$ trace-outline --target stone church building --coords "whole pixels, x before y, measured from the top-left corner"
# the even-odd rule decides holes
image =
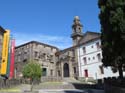
[[[56,69],[55,67],[57,58],[56,58],[55,54],[58,50],[59,52],[59,49],[53,46],[48,45],[40,42],[35,41],[31,41],[31,42],[26,43],[22,45],[16,47],[15,52],[15,73],[16,77],[22,77],[22,70],[24,66],[25,65],[30,61],[34,61],[38,62],[41,66],[43,71],[42,72],[42,76],[56,76]]]
[[[56,69],[59,77],[60,73],[61,73],[61,76],[64,77],[72,77],[77,78],[78,76],[78,66],[77,53],[76,49],[79,44],[80,39],[83,37],[82,28],[83,27],[81,23],[80,24],[80,20],[78,16],[75,16],[74,21],[73,19],[72,32],[71,37],[73,41],[73,46],[71,47],[58,52],[57,51],[58,56],[57,54],[58,58],[58,61],[56,65]]]
[[[78,16],[75,16],[72,27],[72,32],[71,36],[73,43],[72,47],[66,48],[68,49],[60,50],[57,47],[42,43],[41,42],[33,41],[27,43],[16,47],[15,52],[15,77],[22,77],[22,70],[23,66],[29,62],[31,60],[33,60],[37,62],[42,65],[41,66],[43,71],[42,72],[42,76],[53,77],[69,77],[78,78],[79,74],[78,63],[77,47],[78,47],[82,44],[83,44],[88,41],[92,41],[91,40],[96,37],[95,36],[89,34],[93,34],[91,32],[87,32],[87,37],[85,33],[83,35],[82,29],[83,27]]]

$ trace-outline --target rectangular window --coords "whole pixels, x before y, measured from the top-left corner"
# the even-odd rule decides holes
[[[47,57],[46,53],[43,53],[42,56],[45,61],[47,58]]]
[[[42,76],[46,76],[47,74],[47,69],[46,68],[42,68]]]
[[[87,53],[86,52],[86,48],[84,46],[83,48],[83,54]]]
[[[24,59],[23,62],[26,63],[27,61],[27,59]]]
[[[97,49],[100,49],[100,45],[98,41],[96,44]]]
[[[100,66],[99,67],[101,75],[102,74],[104,74],[104,69],[102,65]]]
[[[83,59],[85,66],[87,63],[86,57],[85,56]]]
[[[98,54],[97,55],[98,60],[100,63],[101,59],[101,54],[100,53]]]

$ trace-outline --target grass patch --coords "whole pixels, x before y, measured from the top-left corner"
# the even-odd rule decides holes
[[[9,92],[14,93],[12,92],[16,93],[20,93],[23,86],[25,89],[26,84],[20,84],[22,85],[17,85],[10,88],[6,88],[0,89],[0,93],[5,92]]]
[[[0,89],[0,92],[17,92],[15,93],[21,92],[21,90],[17,88],[10,88],[6,89]]]
[[[60,85],[64,83],[61,82],[43,82],[45,83],[41,83],[41,85]]]
[[[47,86],[45,87],[50,86],[56,86],[64,84],[61,82],[44,82],[37,85],[34,85],[33,89],[41,89],[42,86]]]

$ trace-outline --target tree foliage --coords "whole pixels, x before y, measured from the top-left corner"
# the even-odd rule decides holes
[[[37,62],[31,61],[32,62],[28,62],[28,64],[24,66],[23,70],[22,74],[23,72],[23,77],[26,78],[30,78],[31,82],[31,90],[32,92],[34,81],[35,80],[40,80],[42,74],[42,70],[41,67]]]
[[[36,62],[29,62],[28,64],[24,66],[23,71],[23,76],[26,78],[31,78],[32,80],[39,79],[41,78],[42,70],[40,65]]]
[[[101,25],[101,29],[102,35],[101,33],[102,48],[102,52],[103,58],[102,63],[103,61],[104,66],[112,66],[119,69],[120,68],[122,68],[125,63],[125,40],[123,39],[123,35],[125,38],[125,0],[99,0],[98,3],[99,9],[100,7],[100,12],[99,16]]]

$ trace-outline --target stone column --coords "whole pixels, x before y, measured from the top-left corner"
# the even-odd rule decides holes
[[[64,66],[63,62],[61,62],[61,63],[61,73],[62,79],[64,77],[63,73],[64,73],[63,65]]]
[[[72,66],[73,68],[71,58],[69,58],[69,69],[70,77],[73,77],[73,71]]]

